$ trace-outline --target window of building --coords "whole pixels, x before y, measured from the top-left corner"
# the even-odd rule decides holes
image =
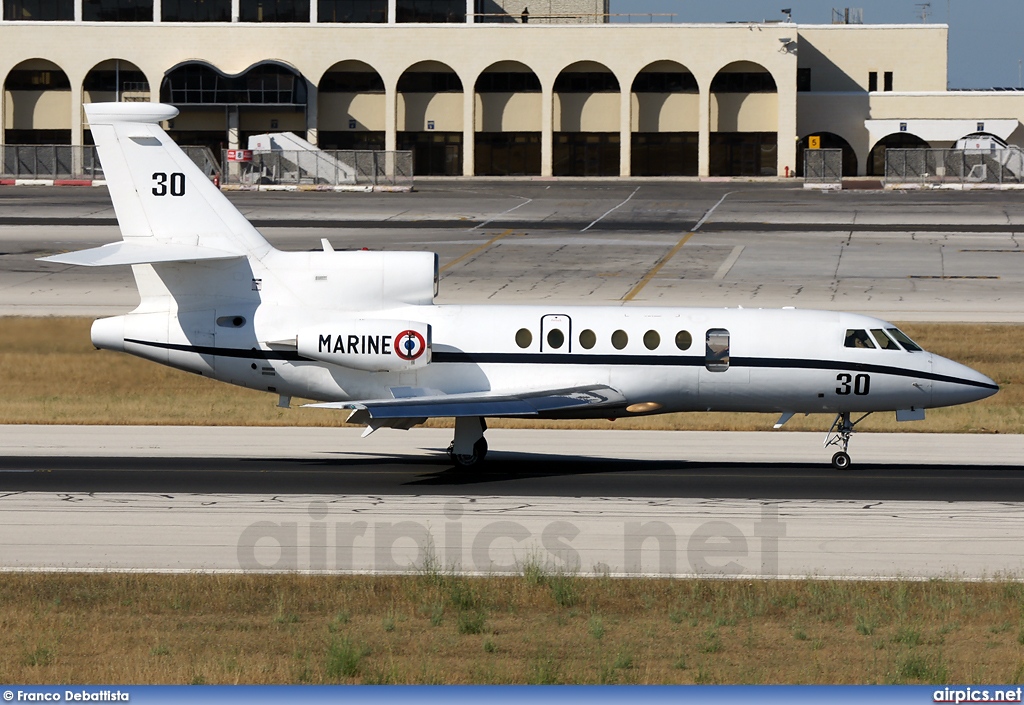
[[[7,21],[74,21],[74,0],[5,0],[3,4],[3,19]]]
[[[245,104],[306,105],[306,82],[283,66],[265,65],[255,67],[241,76],[233,77],[222,76],[210,67],[200,64],[187,64],[170,72],[164,79],[161,89],[161,101],[177,105],[188,104],[220,105]]]
[[[161,21],[166,22],[231,22],[231,0],[162,0],[161,7]]]
[[[388,0],[318,0],[318,22],[337,23],[384,23],[388,22],[387,11]]]
[[[624,349],[628,343],[628,336],[626,332],[622,330],[616,330],[611,337],[611,341],[614,348],[618,350]]]
[[[7,76],[4,86],[6,90],[13,91],[70,90],[70,82],[64,71],[54,70],[32,70],[18,69],[10,72]]]
[[[476,132],[475,137],[475,173],[480,176],[537,175],[541,174],[541,132]]]
[[[149,22],[153,21],[153,0],[83,0],[82,7],[83,21],[141,22],[145,21]]]
[[[397,88],[399,93],[431,93],[462,92],[463,88],[461,81],[456,73],[452,72],[405,72],[399,80]]]
[[[798,92],[809,92],[812,90],[811,77],[811,68],[797,68],[797,80],[796,87]]]
[[[553,155],[553,172],[555,176],[618,176],[620,172],[620,133],[569,132],[558,132],[554,134]]]
[[[244,22],[271,22],[275,23],[298,22],[308,22],[310,18],[310,0],[240,0],[239,11],[239,21]]]
[[[639,74],[633,82],[632,91],[636,93],[698,93],[698,86],[695,78],[691,72],[661,72],[647,71]]]
[[[563,72],[555,79],[554,92],[559,93],[606,93],[619,91],[619,84],[614,74],[607,72]]]
[[[868,91],[873,92],[878,90],[878,74],[875,70],[869,73],[868,80]]]
[[[592,349],[596,344],[596,334],[591,329],[586,329],[581,332],[579,338],[580,345],[586,350]]]
[[[538,77],[534,73],[518,72],[487,72],[480,75],[476,84],[476,92],[481,93],[541,93],[541,85]]]
[[[883,82],[883,90],[889,92],[893,91],[893,72],[889,71],[884,72]]]
[[[711,88],[712,93],[766,93],[777,92],[777,86],[771,74],[766,72],[719,72],[712,81]]]
[[[375,72],[331,72],[324,75],[319,84],[319,91],[323,93],[343,93],[382,94],[386,92],[382,77]]]
[[[464,23],[466,19],[466,5],[465,0],[396,0],[396,16],[397,22],[427,23]]]

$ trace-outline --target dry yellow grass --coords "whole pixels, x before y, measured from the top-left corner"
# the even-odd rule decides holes
[[[267,425],[335,426],[343,423],[344,414],[307,409],[278,410],[274,396],[220,383],[121,354],[94,350],[89,341],[90,320],[62,318],[0,318],[0,365],[5,377],[3,397],[0,401],[0,423]],[[1024,327],[1011,325],[907,324],[902,327],[928,349],[983,371],[1003,387],[998,394],[977,404],[929,411],[927,421],[896,425],[892,414],[872,416],[859,429],[882,431],[1023,433],[1024,425],[1024,369],[1019,360],[1024,344]],[[494,421],[492,427],[608,428],[715,430],[761,430],[771,428],[775,415],[689,413],[607,421],[566,422]],[[832,418],[819,415],[791,420],[786,430],[824,430]]]
[[[105,574],[13,574],[0,584],[0,680],[10,683],[902,683],[1020,683],[1024,675],[1021,583],[796,581],[624,580],[551,575],[528,570],[520,577],[476,579],[434,574],[404,577],[248,576]]]

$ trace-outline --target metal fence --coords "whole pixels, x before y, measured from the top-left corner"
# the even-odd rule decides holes
[[[42,145],[4,145],[0,151],[0,178],[15,179],[84,179],[93,180],[102,178],[102,170],[94,146]]]
[[[413,186],[413,151],[361,151],[349,150],[252,152],[252,161],[228,162],[226,149],[222,156],[223,171],[222,183],[226,185],[250,186],[267,185],[281,186],[306,185],[331,187],[345,185],[380,186]]]
[[[95,146],[43,145],[4,145],[0,151],[0,178],[34,180],[66,179],[71,180],[103,180],[103,170]],[[183,150],[208,178],[212,179],[220,173],[220,168],[209,148],[201,146],[184,146]]]
[[[827,149],[804,149],[804,183],[831,184],[842,185],[843,157],[842,149],[834,148]]]
[[[1018,146],[1001,149],[889,149],[885,151],[885,184],[991,184],[995,185],[1024,183],[1024,152]]]

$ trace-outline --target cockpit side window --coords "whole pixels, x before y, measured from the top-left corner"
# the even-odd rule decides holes
[[[900,349],[899,345],[881,329],[872,329],[871,331],[878,344],[881,349],[899,351]]]
[[[904,333],[898,329],[894,328],[889,328],[885,330],[909,352],[919,352],[924,350],[913,341]]]
[[[847,329],[844,344],[845,348],[862,348],[873,349],[876,347],[874,343],[871,339],[866,330],[856,329]]]

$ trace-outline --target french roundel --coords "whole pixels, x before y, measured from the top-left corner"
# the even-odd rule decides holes
[[[402,359],[409,361],[414,360],[422,356],[426,349],[426,343],[423,336],[419,332],[410,329],[400,332],[395,338],[394,348],[396,355]]]

